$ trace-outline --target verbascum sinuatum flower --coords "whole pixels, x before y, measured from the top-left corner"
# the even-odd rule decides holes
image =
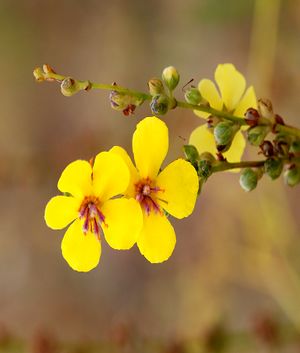
[[[127,165],[130,171],[130,183],[124,195],[128,198],[134,198],[140,205],[143,215],[143,226],[137,238],[137,246],[146,259],[152,263],[159,263],[168,259],[171,255],[174,249],[176,241],[175,232],[165,212],[179,219],[189,216],[192,212],[194,208],[197,196],[199,182],[197,174],[193,166],[188,162],[183,159],[178,159],[169,164],[165,169],[161,170],[161,166],[167,154],[169,145],[168,136],[168,129],[165,123],[156,117],[147,117],[138,124],[133,136],[132,142],[135,166],[126,152],[122,147],[116,146],[111,149],[111,152],[115,153],[123,158]]]
[[[78,160],[68,165],[63,172],[58,182],[58,190],[68,195],[55,196],[48,203],[45,210],[45,222],[51,229],[62,229],[71,223],[64,236],[61,246],[63,256],[73,270],[84,272],[90,271],[97,266],[101,253],[101,244],[100,239],[103,232],[107,242],[115,249],[130,249],[135,243],[142,227],[143,218],[139,203],[133,198],[115,198],[115,196],[122,194],[127,190],[130,179],[130,173],[126,164],[121,157],[111,152],[101,152],[96,156],[93,166],[88,162],[83,160]]]
[[[257,100],[253,86],[250,86],[245,92],[246,86],[246,82],[244,76],[231,64],[219,64],[215,71],[215,80],[218,86],[218,90],[214,82],[208,79],[203,79],[198,83],[198,88],[201,95],[209,104],[214,109],[231,113],[236,116],[242,118],[248,108],[257,108]],[[205,152],[209,152],[213,154],[217,153],[216,145],[212,130],[208,128],[206,124],[204,124],[196,128],[192,133],[190,137],[189,143],[193,145],[198,149],[199,153]],[[230,162],[236,162],[240,161],[246,145],[244,137],[241,131],[238,131],[233,140],[230,149],[226,152],[224,152],[224,157]],[[210,114],[194,110],[194,113],[200,117],[207,118]]]

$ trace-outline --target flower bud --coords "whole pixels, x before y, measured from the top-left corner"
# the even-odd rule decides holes
[[[185,92],[185,100],[190,104],[197,105],[201,102],[202,98],[200,93],[198,89],[198,88],[193,87],[189,89]]]
[[[45,80],[44,73],[42,69],[43,68],[38,67],[34,69],[33,74],[35,78],[36,81],[41,82]]]
[[[162,94],[161,94],[153,97],[151,102],[150,105],[151,110],[153,114],[158,115],[163,115],[167,113],[169,108],[169,99],[166,95]]]
[[[213,155],[207,152],[205,152],[201,154],[198,162],[198,169],[197,167],[198,172],[198,176],[206,181],[211,174],[212,174],[212,170],[213,164],[215,161],[215,159]]]
[[[219,151],[224,152],[229,148],[234,137],[239,128],[239,126],[230,121],[223,121],[219,123],[218,123],[214,129],[214,135],[216,143],[219,147],[218,149]]]
[[[109,95],[109,98],[111,105],[112,108],[118,111],[122,111],[127,108],[130,102],[129,101],[128,96],[125,95],[125,94],[115,91],[111,91]]]
[[[191,145],[184,145],[183,148],[186,159],[194,165],[196,165],[196,164],[199,159],[199,155],[198,151],[195,146]]]
[[[284,172],[284,180],[287,185],[292,187],[296,185],[300,182],[300,166],[296,166],[295,164],[288,169]]]
[[[265,173],[273,180],[274,180],[280,176],[283,169],[283,164],[282,160],[275,157],[271,157],[266,160],[264,164]]]
[[[169,66],[163,70],[162,77],[163,80],[166,85],[170,91],[173,91],[175,89],[179,82],[180,77],[178,72],[175,67],[171,66]]]
[[[240,182],[240,186],[247,192],[251,191],[256,188],[258,180],[258,177],[257,172],[250,168],[246,168],[242,170],[239,181]]]
[[[257,146],[261,145],[267,135],[269,131],[269,127],[265,126],[253,126],[255,127],[250,127],[247,131],[247,136],[248,140],[251,145]]]
[[[150,95],[153,96],[164,93],[165,92],[164,88],[163,83],[160,79],[156,78],[151,78],[148,83],[149,91]]]
[[[69,97],[80,91],[80,86],[79,88],[76,82],[73,78],[68,77],[63,80],[61,84],[61,93],[65,96]]]
[[[252,126],[256,126],[258,123],[259,117],[260,117],[259,113],[256,109],[252,108],[250,108],[246,111],[245,115],[245,119],[248,125]]]
[[[270,141],[266,140],[265,140],[260,146],[261,151],[264,156],[269,157],[273,156],[274,154],[274,149],[273,145]]]
[[[300,140],[296,140],[291,144],[290,151],[291,153],[296,154],[300,154]]]
[[[273,109],[271,101],[268,99],[259,99],[258,102],[258,109],[260,113],[261,116],[265,118],[270,119],[274,117]]]

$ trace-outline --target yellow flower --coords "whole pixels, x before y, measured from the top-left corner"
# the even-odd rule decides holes
[[[142,213],[138,202],[134,199],[112,198],[123,193],[127,189],[130,178],[129,170],[122,158],[111,152],[102,152],[97,155],[93,167],[88,161],[78,160],[68,165],[63,172],[58,182],[58,188],[61,192],[71,194],[71,196],[55,196],[48,203],[45,210],[45,222],[51,229],[62,229],[72,222],[65,234],[61,246],[63,256],[73,270],[83,272],[89,271],[97,266],[101,253],[100,235],[102,230],[109,245],[117,249],[128,249],[135,244],[142,225]]]
[[[126,163],[130,171],[131,176],[129,185],[125,194],[128,197],[134,197],[140,204],[143,214],[143,226],[137,238],[137,246],[146,259],[152,263],[159,263],[168,259],[171,255],[174,249],[176,241],[175,232],[164,211],[179,219],[189,216],[193,211],[197,196],[198,188],[198,177],[196,171],[190,163],[182,159],[178,159],[169,164],[165,169],[161,171],[161,165],[166,156],[168,149],[168,129],[165,123],[156,117],[147,117],[139,123],[133,136],[133,151],[136,168],[127,153],[123,148],[116,146],[111,149],[111,151],[121,156]]]
[[[216,68],[215,75],[215,80],[218,84],[219,92],[214,84],[215,83],[208,79],[204,79],[199,82],[198,88],[203,98],[208,101],[208,102],[212,108],[229,112],[238,117],[244,117],[244,114],[249,107],[257,108],[257,102],[255,92],[253,86],[250,86],[245,92],[246,84],[244,76],[231,64],[221,64]],[[198,150],[201,153],[206,151],[214,154],[217,152],[214,138],[212,132],[207,128],[206,124],[204,124],[195,129],[192,133],[190,137],[189,143],[195,146]],[[230,162],[238,162],[241,158],[246,144],[244,137],[240,131],[238,131],[233,140],[231,148],[226,152],[224,153],[224,157]],[[195,114],[203,118],[207,118],[209,114],[204,112],[194,111]]]

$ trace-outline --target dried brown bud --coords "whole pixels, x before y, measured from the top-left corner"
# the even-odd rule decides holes
[[[260,316],[255,320],[254,325],[254,331],[258,338],[263,342],[268,345],[277,345],[278,343],[279,337],[279,333],[278,326],[275,320],[272,318],[268,316]]]
[[[270,119],[274,117],[273,109],[271,101],[268,99],[259,99],[258,102],[258,111],[259,111],[261,116],[265,118]]]
[[[249,108],[246,112],[245,115],[245,119],[248,125],[251,126],[255,126],[259,123],[258,122],[260,116],[258,110],[257,110],[253,108]]]
[[[263,142],[260,146],[261,151],[264,156],[269,157],[270,157],[274,155],[274,149],[273,144],[269,141],[267,140]]]

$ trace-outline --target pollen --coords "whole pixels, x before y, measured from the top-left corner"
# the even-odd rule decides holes
[[[101,223],[105,223],[105,218],[103,214],[100,210],[100,202],[98,198],[93,196],[89,196],[84,199],[79,209],[79,218],[83,220],[83,224],[82,229],[85,236],[89,231],[95,235],[100,240]]]
[[[138,183],[135,184],[135,198],[140,204],[142,208],[146,213],[148,215],[152,212],[163,214],[163,211],[159,205],[157,201],[159,200],[165,202],[156,196],[158,192],[163,192],[164,190],[156,186],[155,185],[153,181],[149,178],[148,178],[140,180]]]

